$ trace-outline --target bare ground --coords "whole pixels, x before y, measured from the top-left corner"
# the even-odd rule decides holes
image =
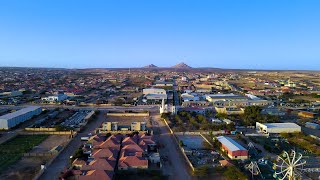
[[[23,157],[16,163],[6,170],[0,175],[0,179],[13,180],[31,180],[38,173],[41,168],[41,165],[43,165],[47,163],[54,156],[47,156],[43,157]],[[69,138],[68,136],[58,135],[51,135],[45,140],[40,144],[30,151],[30,153],[43,153],[48,152],[54,147],[59,145],[63,145],[64,146],[67,142]]]

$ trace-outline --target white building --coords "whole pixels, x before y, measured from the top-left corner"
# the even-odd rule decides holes
[[[173,82],[172,82],[158,81],[160,82],[155,82],[154,86],[159,87],[172,87],[173,86]]]
[[[58,95],[54,95],[42,98],[41,100],[43,101],[52,102],[60,102],[65,100],[69,97],[67,95],[63,94],[56,94]]]
[[[187,93],[183,93],[182,95],[181,93],[181,98],[183,102],[190,101],[199,101],[200,100],[199,96],[195,93],[189,93],[191,94]]]
[[[241,95],[238,95],[230,93],[231,94],[212,94],[206,95],[206,100],[210,102],[222,101],[226,101],[243,100],[248,100],[248,98]]]
[[[143,93],[144,95],[151,94],[166,94],[166,90],[158,88],[151,88],[147,89],[143,89]]]
[[[167,94],[147,94],[143,97],[147,100],[159,100],[159,101],[163,99],[167,99]]]
[[[230,124],[234,122],[228,119],[224,119],[223,122],[227,124]]]
[[[298,125],[294,123],[268,123],[264,124],[257,122],[256,123],[256,127],[257,131],[262,132],[266,134],[273,133],[292,133],[301,132],[301,127]]]
[[[42,112],[42,108],[37,106],[29,106],[31,107],[24,108],[20,110],[14,112],[1,116],[0,117],[0,129],[9,129],[27,120],[31,119],[34,115],[38,115]]]
[[[213,123],[219,124],[223,122],[222,120],[214,118],[212,118],[211,121]]]

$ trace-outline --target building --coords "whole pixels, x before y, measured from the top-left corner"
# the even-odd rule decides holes
[[[200,99],[200,97],[195,93],[183,93],[182,95],[181,93],[181,98],[183,102],[194,101],[199,101]]]
[[[246,99],[248,100],[219,100],[214,102],[213,105],[216,106],[238,106],[242,107],[251,106],[265,106],[272,105],[273,103],[272,101],[264,100],[252,100]]]
[[[241,95],[232,94],[232,93],[230,94],[212,94],[206,95],[206,100],[210,102],[222,101],[226,101],[243,100],[248,100],[248,98]]]
[[[232,124],[234,122],[228,119],[224,119],[223,122],[227,124]]]
[[[157,82],[155,82],[154,86],[159,87],[173,87],[173,82],[159,81]]]
[[[143,93],[144,95],[151,94],[166,94],[166,90],[158,88],[151,88],[147,89],[143,89]]]
[[[118,129],[118,122],[104,122],[102,125],[102,130],[107,131],[117,131]]]
[[[182,108],[179,108],[178,112],[179,111],[185,111],[191,113],[195,113],[204,115],[206,111],[206,109],[205,108],[195,107],[186,107]]]
[[[246,97],[241,95],[231,94],[233,93],[229,94],[212,94],[206,95],[206,100],[209,102],[213,103],[214,106],[226,107],[227,106],[238,106],[242,107],[251,106],[263,106],[272,105],[273,103],[272,101],[264,100],[258,98],[254,98],[253,95]]]
[[[182,103],[182,107],[207,107],[209,106],[209,102],[205,101],[185,101],[183,102]]]
[[[41,100],[43,101],[50,102],[60,102],[65,100],[69,97],[63,93],[59,93],[56,95],[54,95],[42,98]]]
[[[163,99],[167,100],[168,96],[166,90],[157,88],[151,88],[147,89],[143,89],[143,97],[142,102],[148,104],[160,104],[162,99]]]
[[[317,113],[310,112],[306,111],[300,111],[298,114],[298,116],[306,118],[315,118],[317,115]]]
[[[0,93],[0,98],[9,97],[14,97],[21,96],[24,94],[20,91],[12,91],[10,92],[4,92]]]
[[[320,129],[320,125],[315,123],[307,122],[305,123],[305,127],[315,129]]]
[[[34,115],[38,115],[42,112],[42,108],[37,106],[29,106],[31,107],[24,108],[20,110],[14,112],[1,116],[0,117],[0,129],[9,129],[27,120],[31,119]]]
[[[286,115],[286,112],[281,110],[277,108],[265,108],[267,109],[262,109],[261,114],[265,114],[277,116],[282,116]]]
[[[221,136],[217,137],[217,139],[221,144],[221,147],[223,151],[227,153],[229,158],[231,159],[238,160],[244,160],[248,159],[248,150],[246,149],[235,141],[229,137]]]
[[[131,131],[145,131],[146,129],[146,123],[144,122],[132,122],[131,125]]]
[[[144,99],[146,99],[148,101],[155,101],[159,102],[163,99],[167,99],[167,94],[146,94],[145,96],[144,94]]]
[[[227,115],[238,114],[244,114],[244,110],[243,108],[233,107],[215,107],[215,111],[218,113],[227,114]]]
[[[294,123],[270,123],[264,124],[257,122],[256,123],[256,130],[260,132],[262,132],[266,134],[273,133],[292,133],[301,132],[301,127],[298,125]]]

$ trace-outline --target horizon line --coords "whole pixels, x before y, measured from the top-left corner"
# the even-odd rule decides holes
[[[226,70],[231,70],[238,71],[236,70],[243,71],[314,71],[319,72],[320,70],[302,69],[254,69],[248,68],[250,69],[242,68],[228,68],[208,67],[195,67],[185,68],[165,67],[94,67],[78,68],[74,68],[58,67],[38,66],[40,67],[22,66],[0,66],[0,68],[22,68],[41,69],[56,69],[75,70],[80,70],[99,69],[144,69],[148,70],[157,69],[177,69],[181,70],[204,69]]]

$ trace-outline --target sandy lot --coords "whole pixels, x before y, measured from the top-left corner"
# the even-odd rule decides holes
[[[46,164],[54,156],[48,156],[44,157],[23,157],[16,163],[6,170],[0,175],[0,179],[13,180],[31,180],[39,171],[42,165]],[[30,153],[43,153],[48,152],[54,147],[60,145],[66,145],[67,142],[69,138],[69,136],[56,135],[51,135],[45,140],[40,144],[30,151]]]
[[[44,141],[40,144],[38,146],[34,147],[34,149],[29,152],[32,153],[43,153],[48,152],[53,148],[60,145],[66,145],[67,141],[69,140],[69,136],[67,135],[51,135]]]
[[[105,121],[108,122],[119,122],[120,127],[122,125],[126,126],[131,125],[132,122],[147,122],[147,127],[151,127],[149,120],[149,117],[145,116],[146,117],[132,117],[134,116],[124,117],[108,116],[107,116]]]

